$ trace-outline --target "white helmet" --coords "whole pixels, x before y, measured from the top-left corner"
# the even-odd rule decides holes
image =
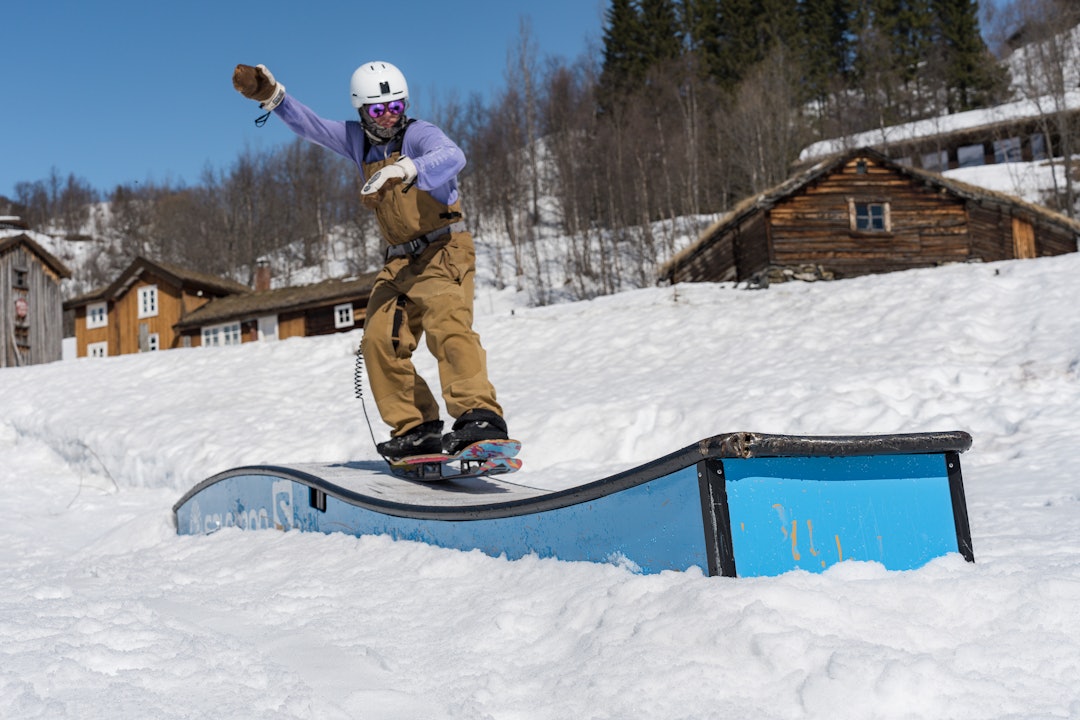
[[[360,109],[363,105],[394,100],[408,100],[408,87],[404,76],[399,69],[390,63],[376,61],[364,64],[355,70],[350,81],[351,102],[354,108]]]

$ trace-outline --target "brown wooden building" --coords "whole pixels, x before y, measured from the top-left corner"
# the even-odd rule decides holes
[[[682,251],[661,269],[661,279],[675,282],[698,281],[749,281],[763,284],[790,276],[841,278],[967,261],[993,261],[1055,255],[1077,251],[1080,224],[1060,214],[1017,198],[946,178],[940,174],[896,163],[875,150],[865,148],[842,153],[821,161],[770,190],[746,200],[704,232],[696,243]]]
[[[260,267],[256,275],[257,291],[242,284],[169,264],[138,257],[111,285],[65,302],[64,308],[75,313],[76,355],[99,357],[172,348],[229,345],[261,340],[271,340],[343,332],[362,327],[366,305],[376,274],[345,280],[328,280],[317,284],[270,290],[268,267]]]
[[[375,277],[374,273],[347,280],[328,280],[312,285],[282,288],[220,298],[183,317],[175,326],[188,346],[237,344],[246,342],[328,334],[362,328],[365,310]]]
[[[230,295],[251,293],[251,289],[240,283],[173,265],[139,257],[109,286],[64,302],[64,309],[73,311],[75,316],[76,355],[80,357],[88,356],[99,357],[181,347],[186,340],[173,328],[181,318],[214,299]]]
[[[1050,97],[1012,102],[990,108],[963,112],[870,130],[850,136],[819,141],[804,149],[797,163],[798,170],[839,152],[862,147],[872,147],[900,164],[941,172],[953,169],[1011,162],[1028,162],[1063,156],[1062,134],[1075,126],[1080,115],[1080,92],[1073,91],[1058,99]]]
[[[59,361],[62,357],[63,325],[62,298],[60,284],[62,279],[70,277],[70,272],[62,263],[25,233],[0,238],[0,368]]]

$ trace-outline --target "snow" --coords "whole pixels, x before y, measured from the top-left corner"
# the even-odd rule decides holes
[[[964,130],[988,127],[1026,119],[1035,119],[1054,112],[1080,109],[1080,91],[1068,91],[1059,101],[1052,97],[1043,97],[1035,99],[1023,99],[987,108],[978,109],[919,120],[892,126],[882,127],[848,136],[818,141],[808,146],[800,153],[799,162],[806,162],[828,156],[852,148],[871,146],[886,146],[921,139],[947,135]]]
[[[1080,716],[1080,393],[1080,254],[1055,258],[944,267],[827,283],[778,285],[766,290],[705,284],[636,290],[585,302],[527,309],[513,292],[480,289],[477,324],[513,435],[524,440],[522,482],[562,488],[641,463],[714,434],[741,430],[816,435],[966,430],[975,442],[962,458],[976,563],[951,555],[909,572],[888,572],[878,564],[846,561],[819,575],[797,571],[773,578],[708,578],[697,568],[645,577],[615,566],[527,558],[514,561],[376,537],[226,530],[201,538],[176,536],[170,506],[196,482],[238,464],[377,458],[352,382],[357,334],[75,361],[0,370],[0,718],[270,718],[1058,718]],[[420,367],[433,379],[434,363],[424,354]]]

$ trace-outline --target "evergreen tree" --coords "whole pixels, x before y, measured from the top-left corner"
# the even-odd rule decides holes
[[[648,67],[648,46],[645,29],[639,9],[633,0],[614,0],[605,17],[603,63],[599,80],[598,99],[602,110],[610,111],[620,98],[624,97],[643,80]]]
[[[678,58],[684,53],[683,34],[680,26],[674,3],[670,0],[641,0],[641,25],[643,32],[644,48],[646,69],[655,65],[669,62]]]
[[[714,57],[710,63],[713,78],[726,90],[732,90],[746,75],[750,68],[764,60],[777,40],[788,43],[797,29],[797,0],[718,0],[717,5],[718,10],[717,45]]]
[[[680,13],[683,30],[686,40],[686,48],[693,58],[699,78],[719,77],[720,73],[718,62],[721,40],[720,0],[682,0],[680,4]]]
[[[803,63],[802,72],[808,98],[824,99],[828,93],[834,91],[840,86],[840,82],[848,79],[853,69],[854,42],[853,38],[854,0],[805,0],[800,4],[801,46],[798,56]]]
[[[934,12],[937,19],[938,44],[943,54],[943,78],[947,93],[947,108],[949,112],[957,112],[985,106],[993,102],[996,96],[1004,90],[1007,85],[1006,71],[993,59],[981,36],[978,20],[978,3],[974,0],[933,0]]]
[[[765,11],[759,0],[719,0],[720,31],[718,52],[714,63],[715,69],[714,79],[725,89],[733,89],[746,74],[749,68],[764,59],[767,49],[761,41],[760,31],[763,25]]]

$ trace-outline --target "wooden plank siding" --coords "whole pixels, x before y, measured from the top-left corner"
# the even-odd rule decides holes
[[[841,278],[972,261],[990,262],[1018,258],[1055,255],[1077,251],[1080,223],[1040,206],[929,172],[897,164],[874,150],[863,148],[838,155],[788,179],[777,187],[746,200],[701,235],[698,241],[675,256],[660,270],[660,280],[720,282],[735,281],[755,283],[781,269],[785,275]],[[857,212],[868,212],[867,204],[882,212],[873,218],[883,227],[857,228]]]
[[[767,214],[760,214],[749,217],[740,227],[740,231],[734,240],[733,249],[736,255],[733,267],[736,271],[731,279],[736,280],[747,277],[760,268],[768,264],[771,253],[772,239],[770,235],[771,225]]]
[[[839,171],[806,188],[804,192],[777,204],[769,213],[772,242],[772,264],[790,266],[809,263],[825,266],[838,278],[881,272],[886,268],[894,270],[929,266],[966,259],[968,252],[967,222],[964,202],[912,185],[910,179],[883,165],[862,159],[853,159]],[[851,226],[851,202],[888,203],[890,231],[874,232],[853,230]],[[858,172],[860,164],[866,172]]]
[[[107,356],[139,352],[149,348],[148,338],[155,333],[158,339],[157,349],[162,350],[188,346],[191,337],[185,337],[175,326],[183,318],[219,297],[250,293],[250,289],[237,282],[163,262],[138,257],[109,286],[66,301],[63,306],[74,313],[77,355],[81,357],[88,356],[90,344],[107,343]],[[157,311],[146,317],[139,317],[140,290],[152,286],[157,288]],[[87,309],[104,302],[108,310],[104,328],[87,329]]]
[[[303,337],[305,333],[305,314],[302,312],[289,312],[283,313],[279,316],[278,332],[279,339],[286,339],[292,337]]]
[[[1036,249],[1034,229],[1031,223],[1017,217],[1013,217],[1012,221],[1013,247],[1014,257],[1021,259],[1028,259],[1036,257]]]
[[[991,208],[978,203],[971,203],[968,208],[968,218],[971,241],[971,256],[987,261],[992,261],[1010,258],[1012,241],[1011,218],[995,208]]]
[[[0,254],[0,367],[10,367],[58,361],[62,356],[63,320],[60,280],[68,276],[67,269],[24,235],[5,242]],[[25,308],[25,316],[17,313],[17,307]]]

